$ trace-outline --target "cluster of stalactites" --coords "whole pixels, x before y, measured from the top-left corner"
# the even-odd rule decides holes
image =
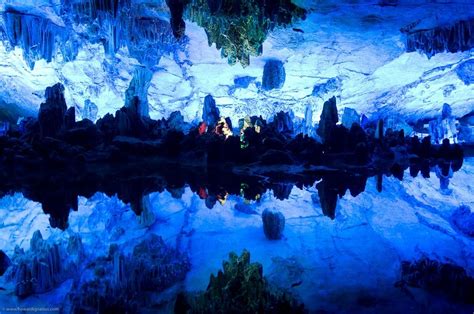
[[[184,41],[175,39],[170,23],[158,17],[143,16],[143,7],[136,5],[132,5],[131,0],[63,0],[59,14],[64,24],[59,25],[48,17],[19,11],[12,7],[7,7],[3,14],[4,26],[3,31],[11,46],[23,48],[25,62],[33,69],[36,61],[43,59],[49,62],[60,52],[65,61],[70,61],[75,59],[82,44],[86,42],[94,44],[99,43],[103,44],[105,53],[112,58],[120,48],[127,47],[130,55],[146,66],[151,67],[158,64],[162,55],[179,50]],[[72,28],[72,25],[81,26]]]
[[[77,53],[77,51],[68,45],[61,45],[60,43],[67,40],[68,32],[65,27],[56,24],[52,21],[44,17],[25,13],[18,11],[8,6],[3,14],[4,24],[4,31],[11,45],[22,48],[25,61],[32,70],[37,60],[44,59],[50,63],[60,48],[65,59],[74,58]]]
[[[202,0],[193,0],[187,7],[186,16],[193,21],[205,29],[208,39],[209,45],[216,44],[216,48],[221,50],[222,57],[227,58],[230,65],[239,62],[245,67],[249,65],[250,61],[250,56],[258,56],[262,54],[263,50],[263,43],[269,31],[279,25],[288,25],[300,18],[304,18],[305,14],[304,10],[296,6],[288,0],[269,1],[257,0],[241,1],[227,0],[229,1],[219,0],[210,1]]]
[[[430,57],[438,53],[445,52],[449,52],[453,53],[463,51],[467,51],[474,48],[474,18],[462,20],[450,25],[437,26],[432,28],[424,29],[417,29],[415,25],[404,28],[402,32],[406,33],[406,48],[407,52],[419,51]]]
[[[170,23],[157,17],[142,16],[142,6],[133,4],[131,0],[115,0],[111,1],[99,0],[83,0],[78,2],[70,3],[64,7],[65,16],[72,16],[73,23],[87,25],[89,29],[87,35],[91,41],[103,43],[107,55],[112,56],[122,47],[127,47],[132,57],[134,57],[143,65],[151,67],[159,63],[161,56],[165,53],[175,51],[179,43],[173,35]]]

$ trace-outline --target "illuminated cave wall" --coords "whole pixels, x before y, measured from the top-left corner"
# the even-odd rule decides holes
[[[279,5],[291,8],[292,15],[271,25],[259,23],[259,33],[246,34],[244,26],[241,31],[228,29],[228,20],[236,19],[243,24],[267,17],[263,13],[253,12],[254,16],[242,17],[225,10],[228,1],[214,1],[208,8],[203,1],[192,0],[182,13],[186,26],[184,36],[175,38],[168,4],[173,5],[173,1],[119,0],[115,1],[87,0],[35,0],[23,1],[0,1],[1,18],[0,47],[0,115],[13,121],[19,116],[34,115],[44,98],[44,89],[59,81],[65,85],[67,105],[76,107],[79,118],[87,100],[98,105],[99,116],[115,111],[125,104],[127,91],[138,68],[147,67],[152,73],[148,91],[149,114],[152,118],[165,117],[179,109],[188,121],[198,120],[201,115],[205,95],[212,94],[222,114],[236,119],[251,114],[260,114],[267,118],[281,110],[292,110],[296,116],[303,117],[307,105],[312,106],[314,119],[318,120],[324,101],[336,95],[340,114],[346,106],[372,117],[401,115],[407,121],[436,116],[444,103],[450,103],[457,118],[469,113],[474,109],[473,58],[474,9],[470,1],[349,1],[280,1]],[[264,67],[271,60],[278,60],[283,66],[285,77],[275,88],[264,88]],[[214,24],[201,22],[207,16],[212,16]],[[226,42],[229,33],[236,37]],[[463,37],[455,34],[472,34]]]

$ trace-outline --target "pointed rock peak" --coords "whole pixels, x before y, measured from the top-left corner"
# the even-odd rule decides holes
[[[323,106],[323,110],[320,117],[319,127],[318,128],[317,133],[324,141],[336,125],[338,121],[338,115],[336,103],[336,99],[334,96],[325,102]]]

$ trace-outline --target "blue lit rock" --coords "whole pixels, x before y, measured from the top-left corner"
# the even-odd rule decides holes
[[[241,202],[243,203],[238,202],[240,203],[235,204],[234,209],[238,212],[248,215],[254,215],[258,213],[248,204]]]
[[[42,15],[40,10],[37,11],[33,10],[22,11],[21,8],[13,7],[8,6],[4,14],[5,28],[9,41],[14,46],[18,46],[22,48],[24,57],[30,68],[33,69],[37,60],[44,59],[50,63],[58,49],[56,43],[66,39],[66,30],[64,25],[60,25]]]
[[[339,120],[338,115],[336,103],[336,99],[337,98],[333,97],[324,103],[322,112],[320,118],[319,126],[317,130],[317,134],[324,140],[326,140],[328,136],[331,131],[336,125]]]
[[[45,94],[46,102],[41,104],[38,116],[40,131],[41,136],[46,137],[54,137],[64,128],[65,124],[65,118],[64,118],[67,108],[66,102],[64,96],[64,86],[59,83],[55,85],[47,88]]]
[[[459,120],[460,124],[459,129],[459,134],[458,136],[460,141],[469,142],[471,143],[474,142],[474,112],[470,114],[463,117]]]
[[[69,296],[74,309],[78,311],[88,309],[103,310],[107,312],[119,308],[128,312],[135,312],[138,308],[142,309],[151,306],[150,302],[159,293],[185,278],[190,266],[188,257],[166,244],[161,237],[150,233],[146,238],[133,247],[131,254],[125,255],[122,248],[116,244],[110,245],[108,256],[98,256],[94,263],[90,263],[77,281],[77,289],[70,292]]]
[[[313,123],[313,107],[309,104],[307,104],[306,107],[305,112],[305,116],[303,120],[302,131],[303,134],[313,137],[315,134],[315,129]]]
[[[274,209],[265,209],[262,214],[263,227],[266,237],[271,240],[276,240],[281,239],[282,235],[285,225],[285,218],[282,213],[277,211]]]
[[[11,264],[11,262],[8,256],[1,250],[0,251],[0,276],[4,276],[3,275],[8,268]]]
[[[402,117],[397,115],[393,115],[385,119],[384,124],[385,130],[390,129],[394,131],[396,131],[403,130],[405,135],[411,135],[413,131],[413,128],[405,121],[407,120]]]
[[[454,224],[460,231],[468,236],[473,237],[474,237],[474,213],[472,213],[470,207],[463,205],[454,211],[452,218]]]
[[[76,112],[75,107],[71,107],[67,109],[67,110],[64,117],[65,127],[66,129],[70,129],[74,127],[76,119]]]
[[[179,111],[173,111],[167,121],[168,127],[178,131],[180,131],[184,132],[186,129],[186,124],[182,115]]]
[[[397,6],[399,4],[399,0],[379,0],[378,4],[381,6]]]
[[[474,18],[471,18],[455,21],[447,25],[439,24],[430,21],[425,24],[423,22],[410,25],[402,29],[402,32],[406,33],[406,48],[407,52],[419,51],[426,54],[429,57],[442,52],[450,52],[452,53],[471,50],[474,46],[474,40],[472,33],[474,30]]]
[[[277,60],[272,59],[267,61],[264,67],[262,82],[262,88],[265,90],[279,89],[282,88],[285,82],[286,76],[283,61]]]
[[[151,81],[153,74],[148,68],[144,67],[137,67],[130,85],[125,94],[125,107],[132,107],[133,97],[138,97],[139,101],[138,108],[137,108],[139,116],[144,117],[149,117],[148,91]]]
[[[293,119],[294,115],[292,113],[280,111],[273,117],[273,121],[270,124],[270,125],[276,133],[281,134],[285,136],[290,137],[294,134],[294,128]]]
[[[204,121],[209,127],[213,128],[217,123],[220,117],[220,113],[218,107],[217,109],[216,103],[214,99],[211,95],[207,95],[204,100],[204,105],[202,117],[202,121]]]
[[[445,103],[442,108],[441,113],[437,120],[433,120],[429,122],[429,131],[431,138],[432,142],[440,144],[443,139],[449,139],[451,143],[457,143],[458,139],[458,131],[456,127],[456,120],[452,114],[452,110],[450,105]]]
[[[234,84],[236,88],[248,88],[251,83],[255,81],[256,78],[255,77],[247,76],[241,76],[243,77],[238,77],[234,78]]]
[[[320,97],[323,98],[326,94],[331,93],[333,93],[339,90],[342,86],[341,81],[339,78],[335,77],[330,79],[323,83],[317,84],[313,87],[312,94],[312,96]]]
[[[70,253],[59,243],[44,240],[40,232],[36,230],[30,242],[30,250],[25,252],[21,249],[17,248],[12,258],[12,266],[5,275],[7,280],[15,282],[15,295],[21,298],[27,297],[33,294],[38,294],[47,292],[53,290],[66,280],[73,277],[77,271],[79,262],[81,258],[78,254],[82,251],[82,243],[80,238],[72,241]]]
[[[83,109],[82,110],[82,119],[87,119],[93,122],[95,122],[97,119],[98,112],[98,108],[96,104],[87,99],[88,100],[85,100]]]
[[[346,107],[344,110],[342,117],[342,126],[343,124],[346,128],[350,129],[353,123],[360,123],[360,116],[355,109],[350,108]]]
[[[465,85],[469,85],[474,83],[474,59],[470,59],[470,60],[464,62],[459,65],[456,69],[456,74],[458,75],[459,79],[463,81]]]

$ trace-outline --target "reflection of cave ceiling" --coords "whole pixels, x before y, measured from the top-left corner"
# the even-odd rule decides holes
[[[68,102],[80,111],[87,99],[98,104],[100,116],[123,106],[125,94],[137,67],[148,67],[153,73],[148,91],[151,117],[168,116],[173,110],[181,110],[187,119],[192,120],[199,116],[204,96],[212,93],[223,113],[235,117],[250,114],[270,115],[279,110],[293,110],[298,117],[303,114],[306,105],[313,106],[315,111],[321,110],[323,100],[336,95],[341,108],[348,106],[370,115],[403,114],[412,119],[434,115],[444,102],[451,103],[456,116],[466,114],[474,109],[473,86],[464,77],[472,75],[461,69],[473,69],[462,64],[474,57],[474,9],[468,0],[438,3],[431,1],[383,0],[347,1],[315,0],[242,1],[234,0],[111,0],[0,0],[2,13],[0,40],[0,108],[10,116],[33,114],[42,100],[44,88],[59,81],[65,83]],[[262,89],[263,70],[267,60],[280,60],[284,66],[285,80],[275,89]],[[135,84],[140,84],[140,78],[135,77]]]

